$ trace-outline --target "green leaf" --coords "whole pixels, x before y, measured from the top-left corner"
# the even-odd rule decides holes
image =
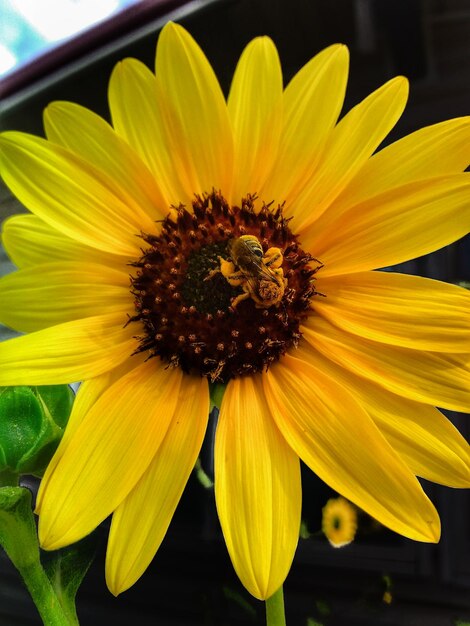
[[[19,466],[23,457],[33,447],[43,428],[43,411],[40,403],[29,387],[5,387],[0,389],[0,447],[3,452],[5,467],[19,472]]]
[[[48,386],[40,386],[32,387],[32,389],[42,403],[45,410],[53,421],[61,428],[65,429],[74,401],[74,394],[70,386],[66,385],[50,385]]]
[[[7,472],[19,474],[34,474],[41,477],[60,441],[72,407],[74,395],[70,387],[66,385],[55,385],[53,386],[27,387],[23,386],[0,388],[0,473]]]
[[[78,624],[75,606],[75,596],[86,573],[94,559],[96,551],[96,533],[93,533],[76,544],[53,552],[42,552],[42,558],[43,566],[47,576],[63,609],[71,624]]]

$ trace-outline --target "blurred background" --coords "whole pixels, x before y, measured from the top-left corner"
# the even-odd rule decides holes
[[[322,48],[338,41],[347,44],[351,53],[350,78],[344,112],[390,78],[401,73],[411,78],[410,103],[387,143],[423,126],[470,113],[470,0],[199,0],[188,2],[169,0],[0,0],[0,88],[2,97],[1,128],[42,134],[42,110],[52,99],[70,100],[88,107],[108,119],[107,82],[114,64],[126,55],[138,58],[152,68],[158,31],[169,18],[179,22],[189,30],[207,54],[226,93],[238,58],[247,41],[258,35],[271,35],[279,50],[286,84],[296,71]],[[467,493],[425,484],[425,488],[441,514],[443,537],[437,546],[414,543],[380,527],[365,515],[359,515],[359,531],[353,544],[335,551],[320,532],[322,507],[333,493],[307,469],[303,474],[305,528],[285,590],[288,626],[468,626],[470,619],[470,499]],[[244,591],[232,570],[219,529],[212,491],[204,488],[195,474],[191,479],[167,536],[151,567],[133,588],[116,599],[109,594],[104,584],[104,553],[107,530],[106,524],[96,532],[97,557],[78,595],[78,610],[82,625],[190,626],[194,625],[227,626],[264,624],[264,607]],[[454,282],[470,281],[470,245],[468,237],[452,246],[394,269]],[[41,623],[15,571],[0,554],[0,626],[35,626]],[[22,209],[2,184],[0,188],[0,220]],[[470,431],[468,417],[454,414],[450,417],[468,439]],[[211,458],[209,442],[202,456],[203,468],[211,474]],[[14,270],[0,248],[0,274]],[[0,339],[10,336],[8,329],[0,329]]]

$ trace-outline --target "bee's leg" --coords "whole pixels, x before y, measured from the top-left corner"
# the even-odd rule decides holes
[[[219,272],[220,271],[224,277],[228,279],[228,277],[233,275],[236,273],[235,270],[236,267],[233,262],[229,261],[226,260],[219,256],[220,268]]]
[[[246,279],[243,273],[241,272],[235,272],[233,273],[225,276],[226,279],[230,286],[235,287],[242,285]]]
[[[278,284],[286,286],[288,282],[284,275],[283,269],[279,267],[280,268],[275,268],[273,269],[271,268],[272,273],[274,274],[278,282]]]
[[[231,261],[227,261],[219,257],[220,261],[220,271],[227,281],[232,287],[237,287],[241,285],[246,279],[245,275],[240,271],[235,271],[236,267]]]
[[[282,251],[276,247],[272,247],[268,249],[263,258],[264,263],[266,267],[274,269],[275,268],[280,268],[282,264],[283,260],[283,256]]]
[[[238,304],[242,301],[249,298],[250,297],[250,293],[248,291],[244,291],[243,293],[239,295],[232,299],[231,304],[231,306],[234,310]]]
[[[219,256],[218,258],[220,263],[219,267],[215,268],[208,273],[204,280],[207,281],[211,279],[220,272],[228,281],[228,276],[235,272],[235,265],[230,261],[228,261]]]
[[[205,276],[204,281],[207,281],[212,279],[213,277],[221,272],[220,268],[214,268]]]

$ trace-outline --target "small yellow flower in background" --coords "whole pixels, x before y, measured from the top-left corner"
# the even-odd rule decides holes
[[[393,597],[390,591],[385,591],[382,598],[384,603],[389,605],[392,603]]]
[[[436,542],[440,534],[439,516],[415,476],[455,487],[469,486],[469,445],[435,406],[458,411],[470,410],[470,293],[458,287],[418,277],[374,270],[432,252],[457,240],[470,231],[470,177],[463,172],[470,160],[470,119],[455,119],[422,129],[373,154],[403,113],[409,86],[402,76],[387,82],[339,120],[348,74],[348,51],[338,44],[319,52],[283,89],[281,66],[273,42],[264,36],[249,43],[238,62],[227,103],[203,51],[182,27],[169,23],[159,36],[154,73],[135,59],[126,59],[116,66],[108,86],[112,126],[84,107],[62,101],[51,104],[43,114],[47,139],[11,131],[1,135],[2,175],[9,188],[33,214],[14,216],[3,223],[3,244],[19,271],[0,281],[0,321],[27,334],[0,344],[0,385],[39,385],[82,381],[64,438],[43,479],[38,500],[40,542],[48,550],[80,540],[113,513],[106,563],[107,584],[115,595],[130,587],[146,569],[162,541],[199,452],[207,425],[210,382],[227,383],[215,439],[215,491],[218,514],[230,556],[243,585],[258,599],[268,598],[281,586],[289,570],[298,541],[301,509],[300,458],[336,491],[391,529],[414,540]]]
[[[385,574],[382,578],[383,582],[385,586],[385,590],[382,597],[382,601],[386,604],[388,605],[392,604],[393,600],[392,587],[392,580],[390,576]]]
[[[348,545],[354,540],[357,528],[357,512],[354,506],[343,497],[329,499],[322,510],[322,530],[329,542],[333,547],[338,548]]]

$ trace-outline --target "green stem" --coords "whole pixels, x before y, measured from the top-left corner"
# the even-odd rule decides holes
[[[43,620],[44,626],[71,626],[75,623],[69,619],[65,613],[54,590],[52,585],[43,568],[40,561],[40,554],[35,522],[31,507],[31,493],[26,488],[9,486],[0,488],[0,543],[13,564],[20,573]]]
[[[37,561],[26,566],[22,566],[17,568],[22,576],[25,583],[36,606],[45,626],[70,626],[72,622],[67,618],[59,601],[50,582],[39,561]]]
[[[266,622],[267,626],[286,626],[284,604],[283,587],[281,586],[271,597],[267,599],[265,603],[266,607]]]

